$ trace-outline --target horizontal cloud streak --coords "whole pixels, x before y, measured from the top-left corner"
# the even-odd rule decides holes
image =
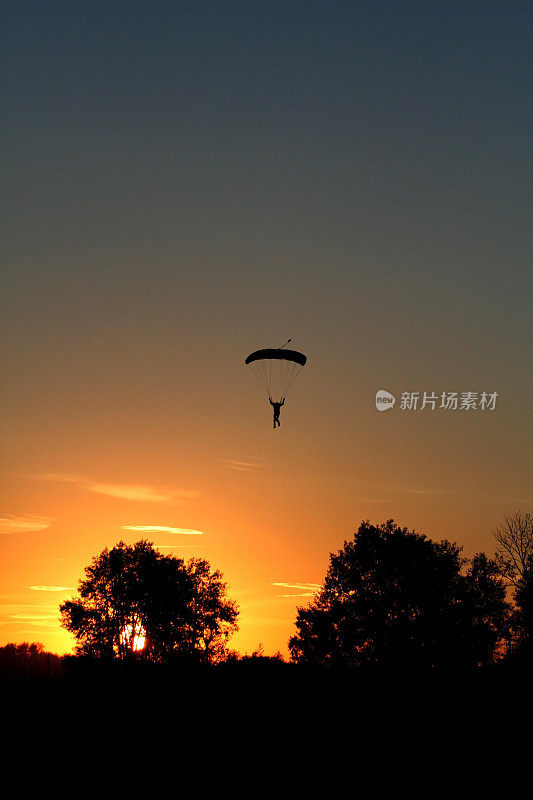
[[[261,468],[263,465],[256,461],[245,461],[227,460],[223,460],[223,465],[231,469],[242,471],[251,471],[258,468]]]
[[[191,549],[195,549],[195,545],[182,545],[174,544],[170,545],[164,544],[158,544],[154,544],[154,548],[157,550],[165,549],[176,550]]]
[[[319,590],[322,586],[320,584],[310,583],[291,583],[279,582],[275,582],[271,585],[286,588],[299,589],[306,590],[314,592]]]
[[[37,614],[33,615],[25,614],[13,614],[9,616],[11,620],[22,620],[31,625],[35,625],[47,627],[55,627],[58,625],[59,619],[57,614]]]
[[[153,525],[136,525],[134,526],[124,525],[122,529],[147,532],[161,532],[184,535],[203,535],[204,532],[198,530],[176,527]]]
[[[160,502],[164,503],[171,502],[174,496],[172,493],[164,493],[147,486],[139,485],[128,485],[97,483],[87,483],[86,487],[89,491],[117,498],[140,502]]]
[[[74,590],[74,587],[53,586],[47,585],[33,585],[28,587],[29,589],[37,591],[52,592],[69,591]]]
[[[86,479],[82,476],[77,475],[69,473],[44,473],[33,476],[35,480],[43,480],[53,482],[62,482],[73,483],[77,484],[86,482]]]
[[[196,497],[198,493],[192,490],[176,489],[160,489],[140,484],[117,484],[91,480],[75,474],[57,473],[46,473],[35,476],[38,480],[43,480],[72,483],[83,487],[88,491],[116,498],[135,502],[162,503],[172,503],[184,498]]]
[[[296,597],[314,597],[316,593],[322,587],[318,584],[312,583],[297,583],[273,582],[271,585],[283,588],[294,589],[299,589],[303,591],[297,593],[283,594],[277,596],[285,598]]]
[[[0,518],[0,534],[9,534],[23,532],[33,532],[42,530],[48,528],[54,522],[52,518],[31,515],[21,516],[12,515],[6,518]]]

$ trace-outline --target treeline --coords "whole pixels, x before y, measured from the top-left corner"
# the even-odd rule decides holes
[[[446,540],[438,542],[395,524],[392,519],[378,526],[364,520],[352,539],[330,557],[330,564],[321,588],[307,607],[298,609],[296,624],[297,633],[289,642],[291,659],[299,663],[423,671],[457,671],[483,668],[503,661],[530,662],[532,636],[533,532],[531,516],[517,514],[497,530],[498,550],[494,559],[481,552],[470,558],[463,557],[461,546]]]
[[[150,542],[141,541],[131,546],[121,542],[97,555],[86,569],[76,597],[61,604],[62,624],[76,639],[76,655],[60,658],[37,644],[10,644],[0,649],[0,675],[35,679],[94,675],[121,676],[188,672],[249,675],[262,673],[274,676],[310,675],[319,671],[356,671],[365,675],[399,675],[464,674],[503,667],[520,670],[531,666],[533,634],[533,526],[531,515],[516,513],[495,530],[497,549],[493,559],[480,552],[466,559],[460,546],[446,540],[437,542],[388,520],[378,525],[363,520],[353,537],[332,555],[322,586],[308,605],[297,610],[296,632],[289,642],[290,660],[286,663],[281,656],[265,657],[261,650],[244,657],[229,649],[230,636],[237,630],[238,605],[228,597],[222,574],[203,559],[184,560],[159,553]]]
[[[53,653],[46,651],[41,643],[34,643],[24,642],[22,643],[10,643],[0,648],[0,677],[7,678],[43,680],[60,677],[65,674],[63,658]]]

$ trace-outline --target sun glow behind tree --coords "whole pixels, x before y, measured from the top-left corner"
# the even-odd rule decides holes
[[[228,639],[237,627],[238,607],[226,594],[226,586],[219,571],[212,569],[206,560],[195,558],[188,561],[159,553],[150,542],[142,540],[131,547],[120,541],[114,548],[102,551],[85,570],[86,578],[79,583],[78,596],[61,604],[63,625],[77,638],[76,653],[97,658],[127,658],[133,653],[142,651],[142,658],[150,661],[163,662],[180,657],[193,657],[206,661],[216,661],[224,656]]]
[[[144,649],[146,641],[146,632],[141,622],[137,620],[137,622],[128,624],[124,627],[120,636],[120,644],[132,652],[137,652]]]

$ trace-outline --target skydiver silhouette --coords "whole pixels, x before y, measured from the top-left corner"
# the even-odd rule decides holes
[[[273,408],[273,426],[275,430],[276,426],[280,426],[279,418],[281,406],[283,406],[285,400],[283,396],[280,402],[274,402],[269,395],[269,401]]]

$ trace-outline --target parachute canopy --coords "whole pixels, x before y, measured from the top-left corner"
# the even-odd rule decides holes
[[[288,390],[308,359],[302,352],[283,348],[270,348],[258,350],[250,354],[245,360],[245,364],[249,366],[264,387],[275,402],[286,396]]]

